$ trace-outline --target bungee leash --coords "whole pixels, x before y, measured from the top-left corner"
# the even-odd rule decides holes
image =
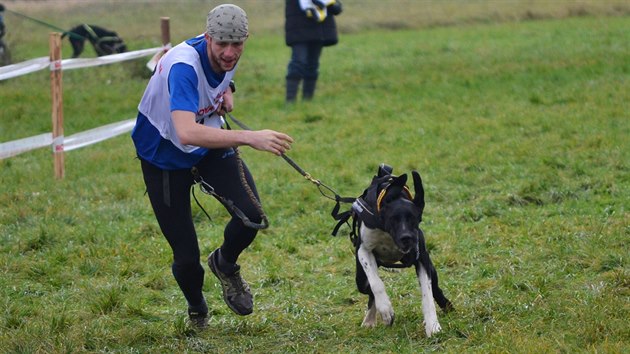
[[[334,201],[347,200],[346,202],[353,202],[355,198],[346,198],[342,197],[333,189],[319,180],[314,178],[310,174],[300,167],[297,163],[284,153],[280,156],[292,167],[306,179],[316,185],[323,196]],[[227,112],[226,113],[231,120],[241,128],[245,130],[253,130],[239,120],[234,117],[231,113]]]
[[[353,197],[342,197],[333,189],[319,180],[313,177],[288,156],[282,152],[281,156],[284,160],[307,180],[316,185],[320,193],[321,194],[328,199],[335,201],[335,206],[330,214],[338,223],[333,232],[335,236],[340,226],[345,223],[349,226],[348,221],[353,210],[349,210],[340,214],[339,211],[342,203],[349,203],[351,204],[357,199]],[[233,116],[230,112],[226,112],[227,116],[237,125],[244,130],[253,130],[245,124]]]
[[[193,167],[191,170],[194,182],[199,185],[200,190],[204,193],[210,195],[216,199],[232,214],[240,219],[245,226],[258,230],[266,229],[269,225],[268,220],[255,196],[251,195],[252,199],[261,215],[262,220],[261,223],[253,223],[234,203],[234,202],[229,199],[223,197],[217,193],[216,193],[214,188],[202,178],[197,168]],[[210,216],[202,206],[198,200],[194,192],[194,188],[192,188],[192,194],[197,204],[208,218],[210,220],[212,220]]]

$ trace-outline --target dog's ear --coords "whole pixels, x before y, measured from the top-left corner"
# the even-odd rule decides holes
[[[413,170],[412,173],[413,178],[414,182],[415,196],[413,200],[413,203],[417,206],[423,211],[423,210],[425,206],[424,194],[424,190],[422,182],[420,175],[417,171]]]
[[[402,174],[402,175],[395,177],[392,178],[391,186],[393,187],[394,186],[399,187],[401,188],[405,186],[407,181],[407,174]]]
[[[387,192],[385,196],[385,201],[388,202],[399,197],[399,196],[406,184],[407,180],[407,173],[396,177],[392,177],[391,183],[387,189]]]

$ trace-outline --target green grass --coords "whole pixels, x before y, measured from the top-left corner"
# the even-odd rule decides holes
[[[280,13],[263,22],[254,1],[246,1],[256,35],[249,41],[237,75],[236,116],[252,127],[282,130],[296,138],[290,156],[306,170],[347,197],[361,194],[380,162],[390,163],[399,174],[418,168],[425,183],[427,204],[423,227],[443,288],[458,310],[450,315],[438,314],[444,332],[428,340],[424,335],[419,289],[411,271],[382,273],[397,316],[393,327],[360,328],[366,300],[355,288],[352,248],[344,227],[339,238],[329,236],[335,222],[329,215],[333,205],[280,158],[246,148],[240,149],[255,177],[271,225],[242,256],[243,272],[255,295],[255,314],[243,318],[232,314],[222,300],[219,286],[208,270],[204,289],[212,315],[209,331],[195,332],[186,324],[185,302],[170,273],[171,254],[152,214],[131,140],[126,135],[66,153],[66,178],[54,180],[50,149],[35,150],[0,162],[0,352],[311,352],[374,353],[461,352],[587,352],[622,353],[630,351],[630,268],[627,260],[630,237],[630,23],[626,14],[621,4],[592,2],[534,2],[538,8],[527,9],[526,2],[404,2],[410,14],[428,14],[416,26],[405,16],[395,31],[385,12],[369,16],[351,0],[339,22],[344,31],[339,45],[325,49],[316,101],[284,106],[284,75],[289,52],[282,41]],[[143,59],[129,63],[64,72],[65,135],[132,117],[147,80]],[[113,24],[136,49],[158,45],[158,16],[169,13],[177,41],[196,31],[191,11],[167,4],[101,2],[93,9],[77,6],[67,10],[74,16]],[[48,73],[41,72],[1,82],[0,138],[2,142],[51,131]],[[214,199],[201,198],[213,221],[209,222],[197,206],[193,207],[204,256],[219,245],[227,215]],[[38,34],[20,34],[31,46],[14,43],[14,57],[25,59],[47,54],[46,30],[7,15],[8,26],[40,30]],[[29,14],[67,27],[73,21],[43,7]],[[130,6],[138,20],[102,12],[113,6]],[[190,8],[210,5],[184,1]],[[529,11],[535,20],[521,21]],[[482,16],[492,4],[497,10]]]

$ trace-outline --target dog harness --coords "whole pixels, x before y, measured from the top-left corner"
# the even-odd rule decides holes
[[[338,221],[331,235],[336,236],[341,226],[346,223],[352,218],[352,222],[350,234],[350,239],[355,248],[360,246],[359,231],[362,224],[372,229],[379,229],[385,231],[380,215],[382,204],[387,194],[392,183],[393,176],[391,167],[381,164],[378,175],[373,177],[372,182],[368,188],[364,190],[363,194],[355,199],[350,210],[339,214],[340,205],[338,200],[332,214],[333,218]],[[400,262],[392,263],[386,263],[376,258],[378,265],[388,268],[407,268],[414,264],[419,256],[419,251],[414,254],[405,256]],[[403,186],[402,192],[406,198],[413,201],[413,197],[411,192],[407,186]]]
[[[84,24],[82,25],[94,43],[95,49],[97,49],[99,55],[113,54],[105,51],[104,49],[108,49],[103,47],[103,43],[111,42],[114,43],[111,47],[112,52],[117,52],[119,48],[123,45],[121,37],[115,36],[109,36],[99,37],[91,27],[90,25]]]
[[[363,194],[355,199],[350,210],[339,214],[339,203],[334,207],[332,214],[333,218],[338,221],[332,233],[333,237],[337,235],[339,228],[352,217],[353,221],[351,235],[351,240],[355,243],[358,236],[358,229],[361,223],[372,229],[378,229],[386,231],[380,218],[380,213],[383,201],[391,185],[392,179],[391,168],[383,170],[386,174],[374,176],[370,185],[363,193]],[[414,199],[408,187],[404,185],[402,193],[410,200]]]
[[[368,227],[374,229],[378,228],[384,231],[382,223],[379,217],[383,200],[391,185],[392,175],[387,175],[382,177],[375,176],[369,188],[365,190],[363,194],[355,200],[355,201],[352,205],[352,210],[357,217]],[[403,191],[405,195],[409,200],[413,200],[412,195],[407,186],[404,186]]]

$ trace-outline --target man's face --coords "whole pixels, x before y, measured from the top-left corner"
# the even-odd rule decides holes
[[[221,73],[232,70],[238,62],[244,47],[244,42],[223,42],[214,40],[207,34],[205,35],[208,47],[207,49],[210,62],[213,70],[218,73]]]

